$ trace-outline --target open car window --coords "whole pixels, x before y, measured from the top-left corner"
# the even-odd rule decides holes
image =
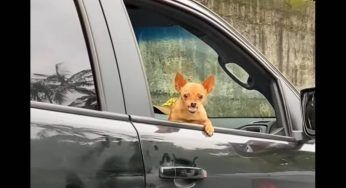
[[[215,127],[220,127],[238,129],[284,135],[282,127],[277,121],[277,115],[274,105],[275,103],[272,90],[271,78],[265,77],[263,72],[257,70],[249,65],[251,60],[238,49],[234,50],[230,47],[224,46],[217,37],[213,37],[207,30],[197,27],[193,21],[185,20],[164,10],[156,12],[159,8],[155,8],[138,4],[134,1],[129,0],[125,1],[127,8],[137,40],[141,54],[145,69],[151,97],[156,118],[166,120],[170,110],[170,107],[178,97],[180,97],[174,86],[174,78],[177,72],[183,73],[186,77],[188,81],[198,82],[202,82],[207,76],[212,74],[216,76],[216,84],[213,91],[208,97],[208,101],[205,107],[208,115]]]

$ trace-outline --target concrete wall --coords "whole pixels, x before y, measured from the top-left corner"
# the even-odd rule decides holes
[[[299,89],[315,85],[315,2],[311,0],[197,0],[222,17],[241,33],[261,51],[268,59],[272,63]]]

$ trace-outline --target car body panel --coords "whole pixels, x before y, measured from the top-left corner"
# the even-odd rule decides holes
[[[171,126],[171,127],[138,122],[134,123],[139,133],[146,171],[146,183],[147,187],[174,187],[179,185],[188,187],[193,185],[197,187],[209,187],[217,185],[217,187],[254,187],[253,185],[260,180],[273,183],[279,187],[314,187],[314,173],[315,168],[314,163],[315,159],[314,150],[302,148],[303,145],[293,142],[251,137],[217,132],[211,137],[206,136],[202,130],[191,129]],[[206,170],[208,175],[205,179],[199,180],[163,179],[159,177],[159,168],[162,166],[182,166],[197,167]]]
[[[66,187],[70,186],[83,187],[144,187],[143,161],[138,138],[135,130],[128,120],[125,120],[126,116],[118,116],[110,114],[104,114],[103,117],[98,117],[104,112],[100,112],[94,116],[82,114],[89,113],[94,113],[90,110],[76,109],[74,113],[70,113],[60,112],[64,110],[54,105],[44,105],[40,109],[40,104],[36,104],[31,110],[31,187]]]

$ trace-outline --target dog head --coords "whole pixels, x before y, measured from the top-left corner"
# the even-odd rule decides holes
[[[194,113],[198,111],[203,105],[206,102],[207,96],[213,90],[215,83],[215,76],[212,75],[207,78],[201,83],[199,83],[187,82],[182,74],[178,73],[177,72],[175,79],[175,87],[178,92],[179,92],[185,108],[191,113]]]

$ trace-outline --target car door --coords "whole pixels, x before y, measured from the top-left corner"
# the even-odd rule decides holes
[[[31,187],[35,188],[48,187],[99,187],[144,187],[144,170],[142,156],[138,136],[126,113],[114,53],[101,7],[97,1],[78,1],[64,0],[60,1],[48,0],[32,0],[31,5],[31,103],[30,141],[31,151],[30,157]]]
[[[313,148],[303,147],[292,140],[280,138],[260,138],[260,136],[238,131],[226,130],[217,127],[213,137],[206,137],[200,129],[196,129],[187,125],[184,126],[166,122],[161,122],[154,120],[145,120],[141,117],[133,117],[134,124],[139,132],[140,136],[144,159],[146,172],[146,183],[147,187],[242,187],[314,187],[314,153]]]
[[[118,59],[119,70],[125,98],[125,106],[133,124],[138,132],[145,165],[146,187],[309,187],[314,187],[315,163],[314,145],[300,142],[302,129],[299,101],[299,97],[278,71],[273,67],[243,38],[235,31],[230,29],[207,10],[190,1],[171,1],[101,0],[109,29]],[[174,97],[179,97],[174,90],[174,76],[177,71],[188,73],[195,79],[200,80],[211,73],[216,75],[217,84],[214,93],[210,98],[207,105],[207,112],[216,129],[213,136],[209,137],[204,134],[201,126],[167,121],[167,113],[156,106],[163,107]],[[129,27],[116,27],[119,22]]]
[[[30,127],[31,133],[31,187],[39,188],[42,187],[104,187],[144,187],[143,165],[141,152],[136,131],[128,120],[128,116],[87,110],[33,102],[31,109],[31,123]]]

